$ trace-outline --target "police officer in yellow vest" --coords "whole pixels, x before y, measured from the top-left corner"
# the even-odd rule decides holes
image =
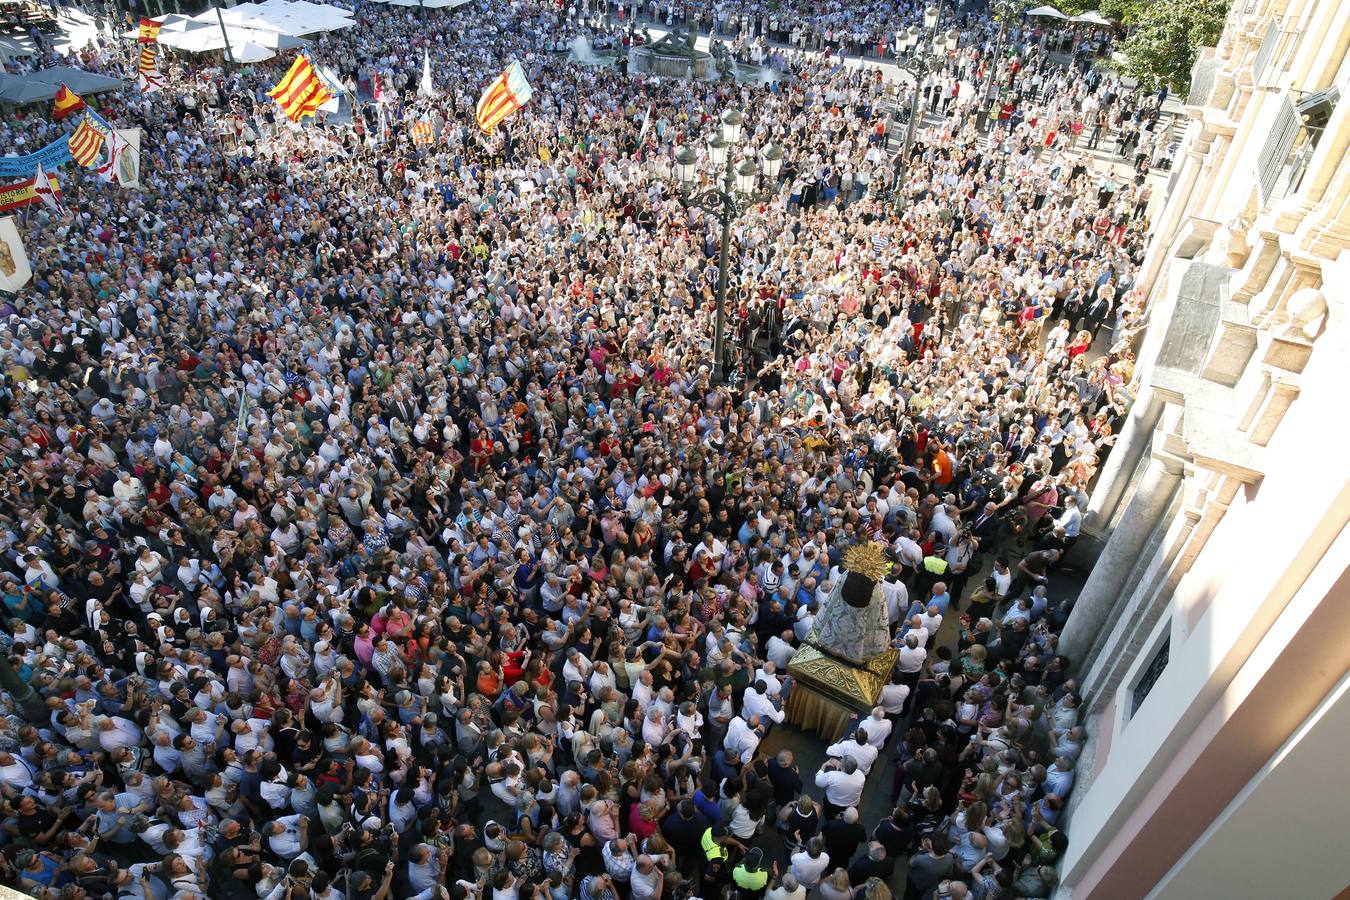
[[[749,850],[743,861],[733,869],[732,878],[737,888],[741,900],[758,900],[764,896],[769,878],[769,872],[763,867],[763,852],[761,848],[756,847]]]
[[[722,885],[726,884],[728,872],[729,852],[723,842],[727,840],[728,831],[724,825],[714,825],[706,829],[701,838],[701,847],[705,856],[702,875],[703,885],[703,893],[710,895],[718,895]]]
[[[915,596],[918,601],[923,601],[928,595],[934,585],[945,577],[949,567],[945,557],[947,548],[943,543],[937,542],[930,553],[923,558],[919,570],[919,576],[916,580],[916,587]]]

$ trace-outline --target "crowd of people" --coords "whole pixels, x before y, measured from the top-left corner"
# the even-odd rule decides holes
[[[1030,27],[1008,34],[1015,56],[995,61],[977,17],[944,74],[1006,85],[1009,111],[981,135],[973,97],[930,91],[912,153],[897,160],[887,149],[908,90],[880,72],[804,51],[787,54],[785,78],[770,85],[635,78],[545,52],[573,35],[577,20],[550,2],[481,0],[452,14],[364,4],[357,27],[317,38],[311,54],[357,88],[380,78],[387,107],[360,106],[351,122],[286,123],[265,95],[290,60],[235,68],[169,57],[164,93],[98,98],[114,125],[141,127],[141,190],[122,190],[65,167],[65,213],[31,206],[21,221],[34,280],[0,305],[4,471],[0,539],[5,715],[0,722],[0,879],[39,898],[623,898],[986,898],[1049,897],[1064,839],[1058,826],[1084,740],[1071,666],[1055,649],[1072,597],[1057,587],[1095,475],[1129,406],[1149,189],[1093,168],[1077,124],[1106,109],[1111,129],[1152,131],[1159,100],[1059,71]],[[895,565],[884,586],[899,662],[874,711],[862,713],[819,771],[800,771],[795,758],[819,740],[785,723],[789,663],[838,577],[844,547],[883,541]],[[727,380],[711,378],[719,221],[681,198],[671,162],[675,147],[702,147],[729,107],[745,113],[744,147],[784,146],[784,168],[732,227]],[[472,124],[478,90],[513,57],[531,74],[534,100],[491,136]],[[0,124],[3,146],[32,151],[67,128],[35,109]],[[53,62],[119,73],[127,47],[111,40]],[[862,798],[867,787],[890,791],[895,811],[874,821]],[[416,95],[423,50],[432,60],[437,96]],[[413,121],[433,123],[430,142],[414,140]]]

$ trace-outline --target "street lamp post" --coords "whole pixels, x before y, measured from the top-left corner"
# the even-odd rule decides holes
[[[765,199],[769,192],[755,192],[761,173],[770,185],[778,178],[785,151],[771,142],[759,154],[759,163],[748,157],[735,166],[732,150],[739,142],[744,124],[744,115],[735,109],[729,109],[721,116],[721,129],[708,142],[708,153],[714,169],[722,168],[721,185],[696,191],[698,155],[688,144],[682,147],[673,155],[684,205],[698,207],[714,214],[721,225],[713,357],[713,382],[721,384],[726,374],[725,355],[725,310],[729,279],[730,230],[732,222],[752,205]]]
[[[912,77],[914,85],[906,133],[898,162],[895,194],[898,207],[903,196],[900,181],[906,171],[921,111],[923,87],[929,75],[940,68],[948,55],[956,50],[959,44],[959,34],[953,29],[940,36],[936,31],[940,10],[929,6],[924,13],[924,33],[912,26],[898,39],[897,50],[902,59],[897,60],[897,66]]]
[[[999,24],[999,28],[993,57],[991,62],[989,78],[986,79],[985,95],[977,119],[977,130],[982,132],[986,130],[994,104],[998,98],[995,87],[999,80],[998,68],[1009,22],[1021,15],[1024,4],[1018,0],[994,0],[992,7],[992,15]]]

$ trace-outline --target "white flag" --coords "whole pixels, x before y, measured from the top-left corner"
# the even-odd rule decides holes
[[[419,86],[419,95],[429,97],[435,95],[428,50],[424,49],[424,59],[421,80]]]
[[[315,71],[320,79],[333,95],[331,99],[320,105],[318,109],[331,113],[339,112],[342,98],[346,92],[340,77],[330,68],[320,65],[315,65]]]
[[[142,72],[138,72],[137,77],[139,89],[141,94],[146,95],[160,92],[163,88],[163,79],[161,74],[157,70],[152,73]]]
[[[646,111],[640,130],[638,138],[638,144],[642,143],[650,126],[650,117],[653,105],[649,104]]]
[[[12,216],[0,217],[0,290],[16,292],[31,279],[32,273],[23,243]]]
[[[49,177],[39,163],[34,175],[33,190],[46,206],[59,213],[64,211],[63,205]]]
[[[141,129],[137,128],[115,129],[115,132],[121,141],[121,151],[115,168],[118,184],[125,188],[139,188]]]
[[[117,134],[116,130],[110,129],[106,144],[108,152],[105,162],[96,169],[99,178],[106,183],[110,183],[116,180],[119,158],[126,146],[126,142]]]

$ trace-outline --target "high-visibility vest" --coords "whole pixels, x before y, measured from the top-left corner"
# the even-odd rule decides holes
[[[701,842],[702,848],[706,858],[710,862],[723,860],[728,857],[728,852],[725,847],[718,843],[713,836],[713,830],[710,826],[702,835]]]
[[[944,574],[948,568],[948,564],[944,557],[936,556],[928,556],[923,561],[923,566],[926,571],[932,574]]]
[[[761,890],[767,885],[768,873],[763,870],[749,871],[743,863],[733,869],[733,880],[737,886],[749,890]]]

